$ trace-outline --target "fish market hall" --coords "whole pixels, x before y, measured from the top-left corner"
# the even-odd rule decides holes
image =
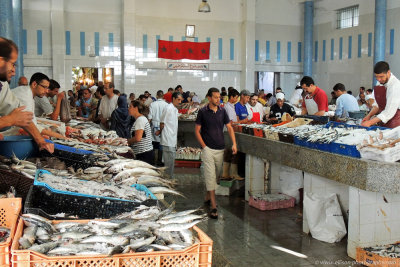
[[[0,161],[0,265],[20,267],[37,266],[219,266],[400,266],[400,164],[400,59],[399,48],[400,2],[395,0],[334,1],[330,0],[188,0],[182,1],[140,0],[5,0],[0,2]]]

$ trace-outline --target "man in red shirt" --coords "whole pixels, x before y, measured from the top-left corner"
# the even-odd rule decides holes
[[[167,103],[171,103],[172,101],[172,95],[173,89],[171,88],[169,88],[167,93],[165,94],[164,95],[164,99]]]
[[[304,76],[300,83],[303,89],[307,94],[303,101],[302,106],[302,115],[310,115],[323,116],[328,110],[328,98],[324,90],[318,87],[314,84],[314,80],[308,76]]]

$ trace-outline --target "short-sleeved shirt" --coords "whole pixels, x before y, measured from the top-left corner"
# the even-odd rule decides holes
[[[345,93],[338,97],[336,101],[336,108],[335,115],[339,117],[347,117],[349,116],[348,112],[359,111],[359,108],[357,100],[355,97],[349,94]]]
[[[235,108],[236,114],[239,118],[239,120],[242,120],[247,118],[248,116],[248,111],[245,105],[243,105],[239,102],[235,104]]]
[[[226,111],[224,108],[218,107],[217,111],[215,112],[209,108],[209,105],[207,105],[200,109],[197,116],[196,123],[197,125],[201,125],[200,133],[203,140],[207,147],[212,149],[221,150],[225,148],[224,135],[223,130],[225,125],[230,123],[230,120]]]
[[[235,105],[229,102],[227,102],[224,106],[224,108],[226,111],[230,120],[233,122],[237,122],[237,117],[235,109]]]
[[[278,104],[274,104],[271,108],[269,118],[277,118],[278,120],[282,118],[282,116],[284,113],[288,113],[290,116],[294,116],[296,114],[294,109],[293,106],[290,105],[286,103],[283,103],[282,109]]]
[[[5,116],[11,113],[14,109],[19,107],[20,106],[21,106],[19,99],[14,95],[10,89],[8,82],[0,82],[0,117]]]
[[[171,102],[164,110],[162,115],[161,116],[160,122],[164,124],[164,127],[161,133],[161,140],[160,144],[163,146],[176,147],[177,143],[178,129],[178,110]]]
[[[35,116],[37,117],[41,117],[43,114],[46,115],[53,113],[54,109],[49,100],[47,96],[41,97],[36,96],[34,97],[35,105]]]
[[[322,110],[326,112],[328,111],[328,98],[325,92],[325,91],[318,87],[317,86],[313,94],[305,97],[305,99],[314,99],[314,100],[318,106],[318,111],[320,111]],[[303,101],[302,105],[305,109],[306,108],[305,101]]]
[[[132,144],[132,148],[135,154],[139,154],[150,151],[153,149],[152,142],[151,129],[150,124],[148,120],[145,116],[141,116],[136,119],[136,120],[132,127],[132,136],[134,135],[133,132],[139,130],[143,130],[143,134],[142,138],[139,142]]]
[[[102,100],[99,107],[99,115],[101,114],[103,118],[109,119],[110,118],[113,111],[117,108],[118,97],[119,96],[114,94],[112,98],[111,99],[106,95],[103,96],[101,100]]]

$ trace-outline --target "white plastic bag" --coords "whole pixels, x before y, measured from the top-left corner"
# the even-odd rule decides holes
[[[339,242],[347,233],[343,217],[339,203],[336,194],[332,194],[328,196],[324,196],[318,195],[314,193],[306,193],[304,197],[304,206],[305,214],[312,237],[318,240],[330,243]]]
[[[296,203],[299,203],[300,198],[299,189],[304,187],[303,186],[303,174],[301,170],[300,170],[285,166],[281,166],[280,170],[280,174],[279,178],[280,182],[280,192],[282,193],[293,197],[296,198]]]

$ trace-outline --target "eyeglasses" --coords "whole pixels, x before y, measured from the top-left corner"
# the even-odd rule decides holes
[[[43,86],[42,84],[38,84],[38,85],[47,90],[50,88],[47,86]]]
[[[17,68],[18,66],[16,62],[12,63],[11,63],[13,67],[13,68]],[[1,58],[5,59],[6,62],[9,62],[10,58],[6,57],[0,57]]]

